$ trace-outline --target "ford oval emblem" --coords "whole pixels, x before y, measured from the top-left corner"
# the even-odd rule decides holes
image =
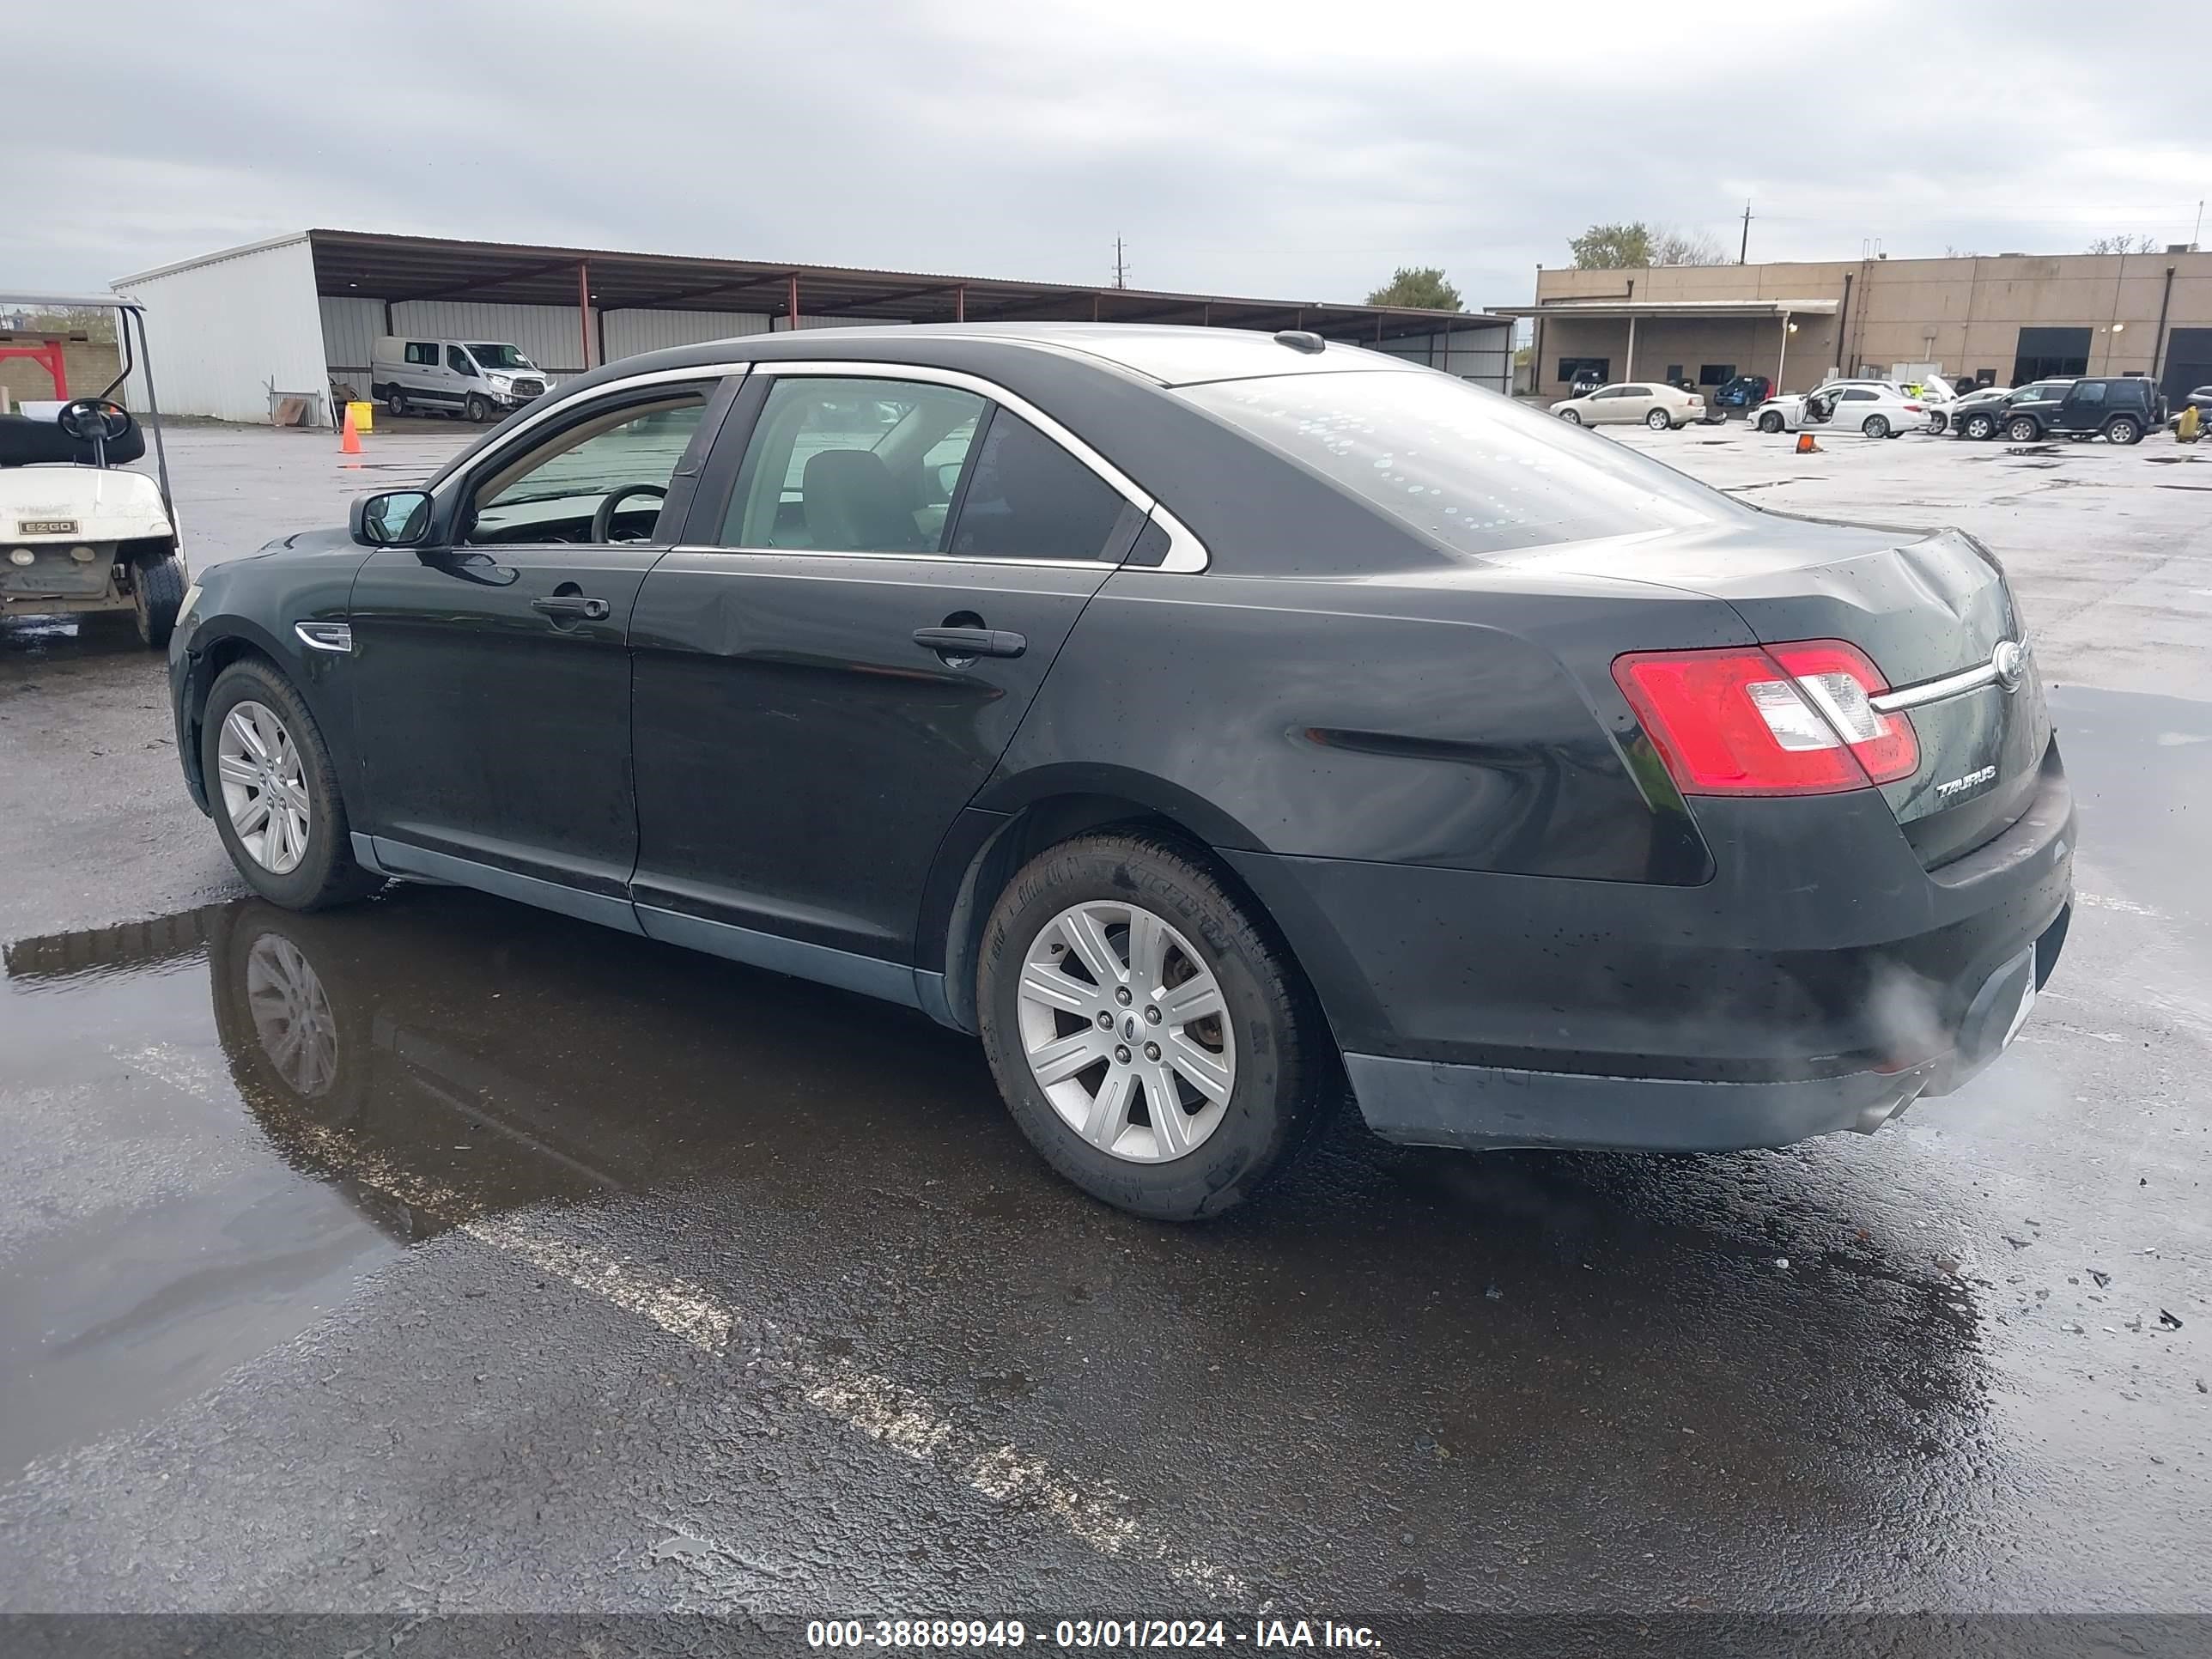
[[[1998,643],[1992,654],[1991,663],[1997,682],[2007,693],[2016,691],[2024,680],[2026,654],[2022,647],[2014,641],[2007,641]]]

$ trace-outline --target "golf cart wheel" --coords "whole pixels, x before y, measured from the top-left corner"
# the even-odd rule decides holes
[[[1559,411],[1560,418],[1571,423],[1579,425],[1583,423],[1580,413],[1573,409],[1565,409]]]
[[[2014,443],[2027,443],[2037,441],[2041,435],[2037,422],[2030,416],[2019,416],[2008,422],[2006,428],[2006,437]]]
[[[489,403],[480,395],[472,393],[467,398],[465,406],[465,418],[471,423],[482,424],[490,418],[491,411]]]
[[[349,821],[330,753],[305,702],[273,664],[249,656],[233,662],[216,678],[199,723],[202,775],[217,832],[240,874],[260,896],[291,910],[313,910],[366,896],[383,885],[382,878],[362,870],[352,859]]]
[[[404,416],[407,412],[408,406],[404,392],[398,386],[395,385],[387,388],[385,397],[385,405],[387,413],[395,418]]]
[[[1986,441],[1996,435],[1996,423],[1993,417],[1984,413],[1976,413],[1968,416],[1961,424],[1960,430],[1962,436],[1971,441]]]
[[[993,907],[976,973],[979,1021],[988,1060],[1019,1128],[1057,1173],[1104,1202],[1155,1220],[1193,1220],[1220,1214],[1249,1197],[1304,1146],[1335,1099],[1337,1073],[1327,1027],[1310,991],[1266,917],[1252,914],[1192,852],[1151,836],[1105,832],[1048,848],[1016,874]]]
[[[187,586],[184,561],[173,550],[155,557],[133,562],[131,568],[133,611],[137,629],[142,643],[150,648],[161,649],[168,645]]]
[[[1892,435],[1891,425],[1886,417],[1879,415],[1867,416],[1862,426],[1863,434],[1873,439],[1881,439]]]
[[[1783,416],[1777,411],[1768,411],[1760,415],[1758,421],[1758,428],[1760,432],[1770,434],[1782,432],[1784,423]]]
[[[1663,410],[1654,409],[1647,416],[1645,421],[1647,427],[1655,432],[1671,429],[1674,423]]]
[[[2123,416],[2116,417],[2107,424],[2104,433],[2109,442],[2115,445],[2131,445],[2140,441],[2142,435],[2142,428],[2133,418]]]

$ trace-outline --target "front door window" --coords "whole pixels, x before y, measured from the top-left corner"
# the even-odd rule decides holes
[[[523,543],[597,543],[647,540],[653,537],[670,482],[697,428],[707,402],[704,390],[689,387],[642,404],[629,400],[567,426],[483,480],[463,516],[459,540],[471,545]]]

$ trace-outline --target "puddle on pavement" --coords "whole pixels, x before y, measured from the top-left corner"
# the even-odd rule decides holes
[[[885,1097],[884,1069],[851,1040],[860,1002],[463,894],[414,889],[349,911],[302,917],[252,902],[207,908],[152,921],[9,943],[0,994],[0,1156],[11,1199],[0,1224],[0,1471],[205,1388],[231,1367],[312,1324],[362,1276],[459,1223],[526,1205],[680,1187],[742,1169],[759,1143],[746,1120],[764,1117],[782,1157],[817,1132],[867,1142],[866,1102]],[[903,1033],[908,1106],[973,1123],[986,1097],[974,1047],[897,1010],[877,1017]]]
[[[1277,1196],[1206,1229],[1154,1228],[1086,1202],[1047,1173],[1006,1117],[974,1042],[906,1012],[455,890],[401,889],[367,906],[303,917],[248,901],[127,927],[12,942],[0,986],[0,1160],[10,1171],[11,1212],[0,1227],[0,1474],[171,1409],[317,1321],[411,1246],[523,1206],[589,1206],[574,1225],[622,1215],[634,1249],[683,1257],[739,1306],[775,1306],[817,1337],[866,1334],[909,1365],[1068,1385],[1066,1353],[1174,1355],[1190,1425],[1227,1443],[1296,1397],[1358,1397],[1362,1437],[1437,1427],[1470,1455],[1515,1460],[1532,1443],[1583,1446],[1594,1413],[1632,1442],[1679,1445],[1685,1417],[1732,1438],[1731,1466],[1784,1485],[1810,1455],[1843,1486],[1928,1443],[1958,1440],[1983,1409],[1976,1322],[1953,1282],[1928,1268],[1892,1163],[1850,1147],[1730,1159],[1409,1152],[1382,1147],[1347,1121]],[[1784,1225],[1801,1232],[1791,1270],[1773,1265]]]

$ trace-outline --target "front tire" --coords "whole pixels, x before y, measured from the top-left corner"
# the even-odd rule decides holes
[[[185,562],[173,550],[156,557],[133,563],[131,573],[134,620],[141,642],[152,649],[165,649],[170,641],[187,586]]]
[[[2026,443],[2036,441],[2041,435],[2038,423],[2031,417],[2021,416],[2008,422],[2006,428],[2006,435],[2010,441],[2015,443]]]
[[[490,419],[491,409],[488,401],[480,395],[472,393],[468,396],[465,406],[465,416],[469,423],[481,424]]]
[[[1892,435],[1891,424],[1886,417],[1879,415],[1867,416],[1862,426],[1863,434],[1871,439],[1881,439]]]
[[[1582,416],[1579,411],[1571,409],[1559,410],[1559,417],[1571,424],[1583,425]]]
[[[1769,411],[1759,415],[1757,423],[1758,428],[1761,433],[1770,434],[1777,434],[1784,430],[1784,422],[1779,412]]]
[[[981,1038],[996,1080],[1021,1130],[1055,1171],[1101,1200],[1150,1219],[1190,1220],[1222,1214],[1256,1192],[1305,1144],[1334,1097],[1328,1038],[1318,1010],[1270,926],[1248,913],[1206,867],[1172,843],[1134,834],[1098,834],[1052,847],[1020,870],[1001,895],[987,925],[977,974]]]
[[[1960,435],[1971,441],[1988,441],[1995,435],[1996,429],[1996,418],[1986,414],[1977,413],[1967,416],[1960,428]]]
[[[289,682],[268,664],[249,657],[233,663],[216,678],[202,715],[201,762],[212,815],[226,849],[243,878],[259,896],[285,908],[306,911],[349,902],[377,890],[383,880],[361,869],[352,859],[348,819],[330,754],[306,705]]]

